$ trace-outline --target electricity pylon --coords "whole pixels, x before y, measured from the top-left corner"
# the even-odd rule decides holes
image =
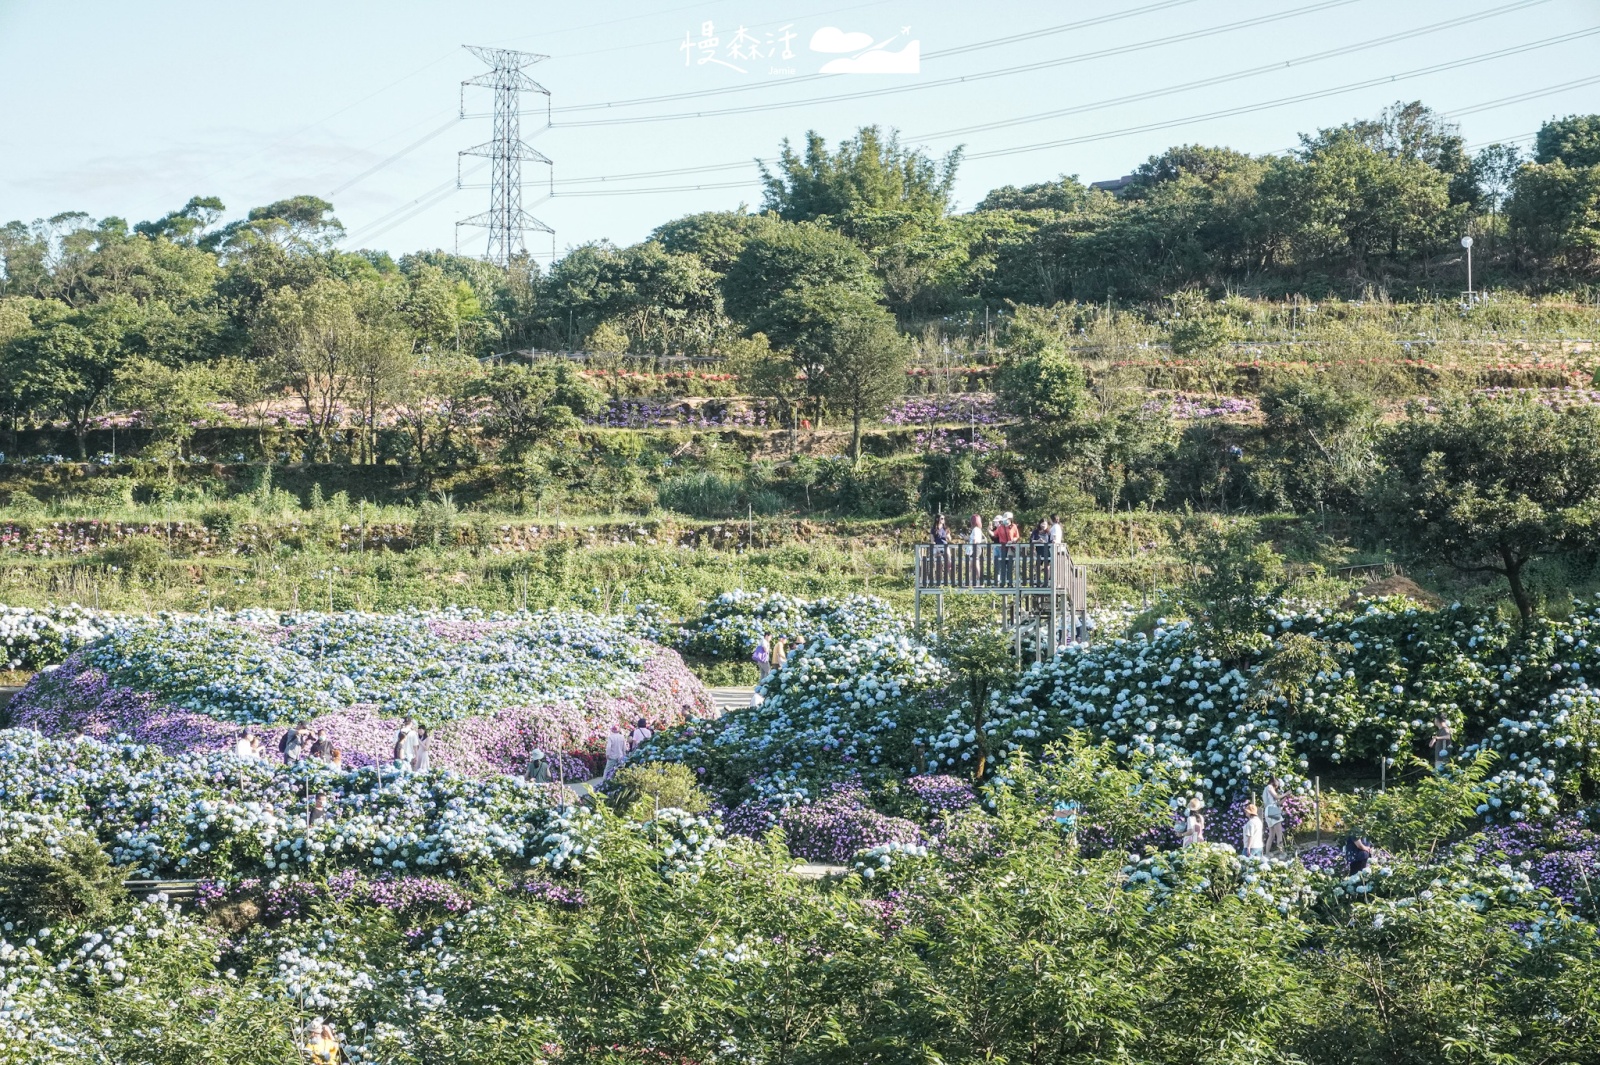
[[[527,255],[525,236],[526,231],[550,233],[554,250],[554,229],[522,210],[521,162],[530,161],[553,166],[553,161],[524,142],[520,135],[520,95],[525,92],[543,93],[547,99],[547,126],[549,122],[549,91],[526,75],[524,68],[549,57],[515,50],[475,46],[463,46],[492,68],[489,72],[461,82],[461,117],[465,119],[465,88],[472,85],[494,89],[493,139],[458,153],[458,187],[462,187],[460,156],[479,156],[492,160],[490,207],[487,211],[459,221],[456,226],[482,227],[489,231],[485,258],[504,268],[515,258]]]

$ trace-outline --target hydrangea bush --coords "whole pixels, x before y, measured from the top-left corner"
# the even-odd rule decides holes
[[[114,616],[73,604],[65,606],[38,609],[0,605],[0,670],[33,671],[63,662],[68,655],[105,635],[116,623]]]
[[[905,630],[904,620],[884,601],[872,596],[826,597],[808,600],[786,594],[737,590],[722,594],[707,602],[696,616],[689,619],[679,628],[676,647],[684,653],[708,658],[749,661],[763,635],[786,639],[792,647],[820,636],[848,639]]]

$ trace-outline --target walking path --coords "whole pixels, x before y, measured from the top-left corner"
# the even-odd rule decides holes
[[[748,708],[754,691],[754,686],[742,686],[738,687],[716,687],[708,689],[718,716],[733,710]]]

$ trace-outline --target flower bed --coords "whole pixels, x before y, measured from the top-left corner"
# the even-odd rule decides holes
[[[706,603],[697,616],[689,619],[678,630],[676,646],[686,654],[748,662],[763,635],[785,639],[793,646],[821,635],[845,639],[893,631],[904,631],[904,622],[883,599],[858,595],[841,598],[825,597],[809,600],[763,589],[757,592],[737,590],[722,594]]]
[[[36,676],[9,707],[13,723],[57,735],[77,730],[96,738],[122,736],[173,753],[220,750],[230,746],[242,726],[257,727],[269,745],[275,745],[285,724],[302,723],[325,733],[351,767],[388,762],[397,725],[407,715],[431,726],[430,752],[433,764],[473,775],[517,771],[533,748],[570,753],[593,744],[611,728],[644,719],[655,729],[711,713],[709,698],[675,653],[631,635],[625,620],[578,614],[485,615],[472,612],[386,616],[355,614],[270,615],[260,613],[163,618],[125,624],[57,669]],[[573,762],[567,772],[585,771]]]
[[[106,634],[114,623],[112,615],[71,604],[42,610],[0,605],[0,670],[35,670],[61,662],[71,653]]]

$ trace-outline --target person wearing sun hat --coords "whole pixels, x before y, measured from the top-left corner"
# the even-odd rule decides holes
[[[1242,830],[1241,841],[1242,851],[1246,857],[1262,857],[1264,853],[1264,825],[1258,808],[1255,802],[1249,800],[1243,808],[1247,818]]]
[[[1194,845],[1204,841],[1205,820],[1203,800],[1198,796],[1192,796],[1187,805],[1187,815],[1184,822],[1184,829],[1182,837],[1182,846],[1188,846]]]
[[[549,767],[543,749],[534,748],[529,754],[525,770],[525,777],[532,782],[541,783],[550,783]]]

